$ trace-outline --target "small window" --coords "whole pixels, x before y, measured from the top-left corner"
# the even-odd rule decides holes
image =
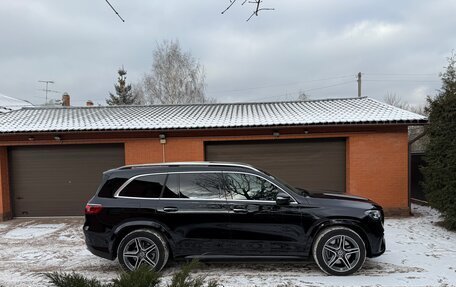
[[[127,181],[127,178],[121,178],[115,177],[117,178],[111,178],[107,180],[101,188],[98,194],[99,197],[104,197],[111,198],[113,197],[115,192]]]
[[[180,198],[199,199],[220,199],[225,197],[221,195],[222,173],[183,173],[179,175],[180,179]]]
[[[248,174],[238,173],[226,173],[225,176],[224,190],[227,195],[227,197],[236,200],[256,200],[271,201],[275,201],[278,193],[280,192],[279,188],[270,182],[260,177]]]
[[[164,186],[166,175],[148,175],[146,176],[142,176],[137,178],[133,180],[120,192],[120,196],[134,197],[149,198],[159,198]]]
[[[169,174],[166,181],[166,185],[165,186],[161,197],[164,198],[179,198],[179,178],[178,174]]]

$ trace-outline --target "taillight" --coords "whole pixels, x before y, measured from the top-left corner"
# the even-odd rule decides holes
[[[101,204],[87,204],[85,208],[85,214],[88,215],[93,215],[97,214],[101,212],[103,208]]]

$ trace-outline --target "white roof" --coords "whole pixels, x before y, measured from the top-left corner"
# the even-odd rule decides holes
[[[351,98],[285,102],[251,103],[205,104],[173,105],[131,106],[84,107],[46,107],[42,108],[30,107],[4,114],[0,118],[0,133],[29,132],[99,131],[110,130],[156,130],[189,129],[234,128],[320,125],[363,124],[424,124],[428,121],[426,117],[404,110],[389,105],[370,98]]]
[[[26,106],[33,106],[32,104],[26,101],[20,100],[15,98],[9,97],[5,95],[0,93],[0,113],[4,113],[19,109]]]

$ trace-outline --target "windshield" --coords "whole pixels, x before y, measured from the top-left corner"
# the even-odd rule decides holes
[[[274,176],[267,172],[263,170],[259,170],[268,176],[272,179],[273,179],[297,194],[306,196],[310,193],[306,190],[302,188],[294,187],[291,186],[283,180],[279,178]]]

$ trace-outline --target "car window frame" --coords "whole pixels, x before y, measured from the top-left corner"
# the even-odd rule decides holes
[[[113,198],[139,199],[144,200],[168,200],[172,201],[174,200],[197,201],[212,201],[249,202],[270,203],[274,203],[277,201],[255,200],[250,200],[246,199],[240,200],[236,199],[228,198],[225,189],[223,192],[225,198],[215,199],[200,199],[178,198],[162,198],[160,193],[160,198],[131,197],[125,196],[120,196],[121,191],[132,181],[139,177],[145,176],[156,175],[167,175],[162,192],[167,182],[169,174],[195,173],[221,173],[224,180],[225,176],[224,173],[235,173],[252,175],[263,179],[269,182],[278,188],[282,192],[286,194],[290,197],[290,204],[298,204],[298,202],[294,196],[285,190],[280,186],[269,179],[265,176],[258,174],[250,172],[240,171],[229,171],[217,170],[215,171],[186,171],[164,172],[147,173],[143,174],[136,175],[128,179],[114,194]],[[180,177],[179,179],[179,195],[180,193]]]
[[[145,200],[178,200],[193,201],[197,200],[206,201],[226,201],[227,199],[226,195],[225,190],[218,190],[222,196],[222,192],[224,198],[206,199],[202,198],[196,199],[198,198],[162,198],[163,191],[166,186],[167,181],[170,174],[187,174],[192,173],[190,174],[201,173],[218,173],[222,174],[223,179],[223,171],[218,170],[216,171],[188,171],[166,172],[148,173],[136,175],[130,178],[122,185],[119,188],[114,194],[114,198],[138,199]],[[131,182],[137,178],[146,176],[150,176],[153,175],[167,175],[162,189],[159,198],[134,197],[124,196],[120,195],[124,188]],[[180,194],[180,176],[179,178],[179,196]]]

